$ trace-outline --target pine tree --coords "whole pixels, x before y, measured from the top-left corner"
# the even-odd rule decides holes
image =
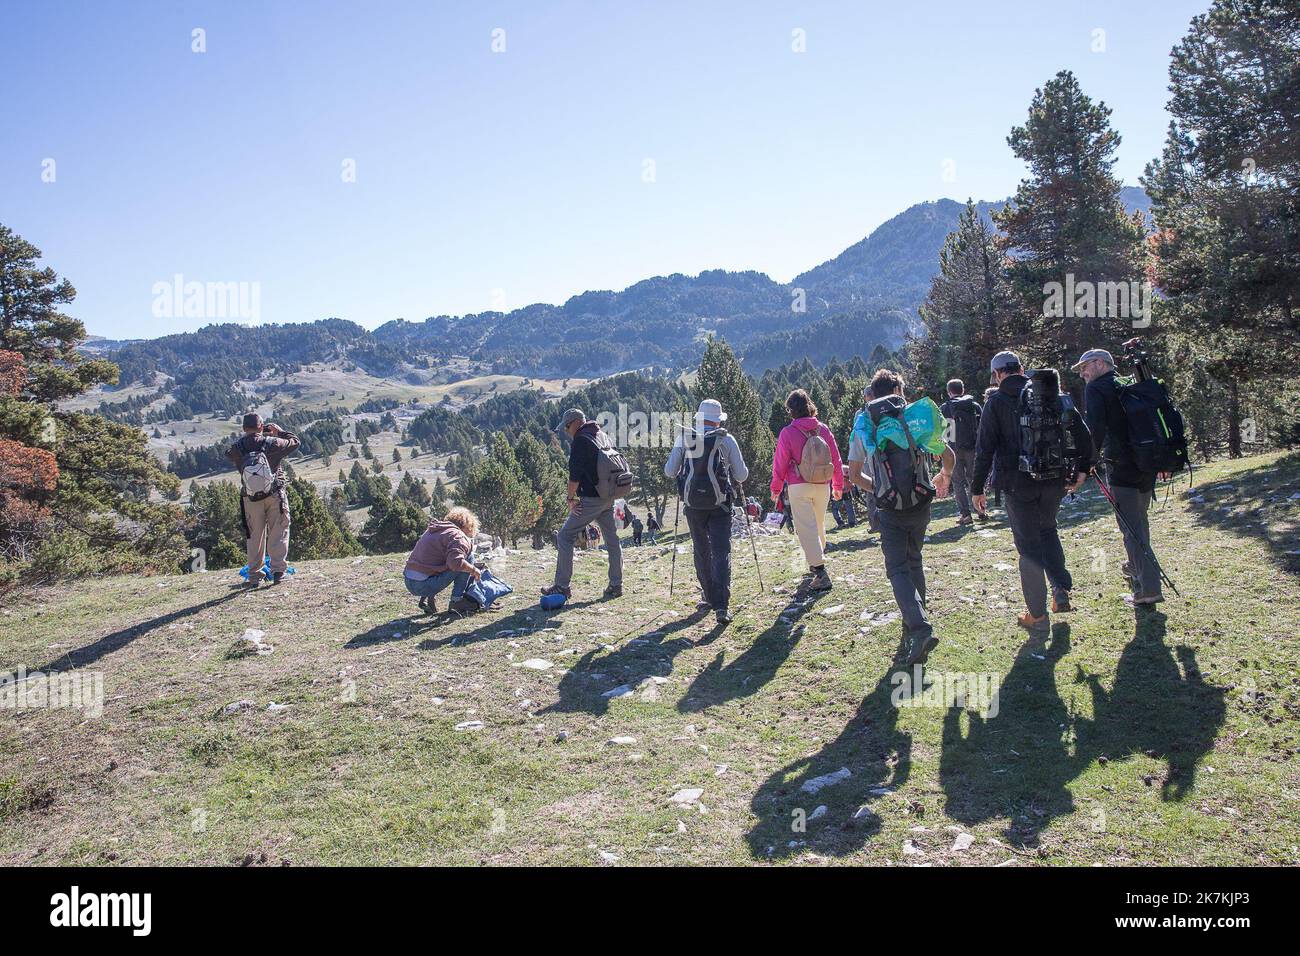
[[[458,480],[457,491],[458,500],[477,514],[485,531],[509,540],[517,547],[518,538],[536,523],[540,509],[536,494],[521,474],[519,462],[504,433],[499,432],[493,437],[490,453],[466,469]]]
[[[528,530],[532,536],[534,548],[541,548],[544,541],[553,540],[554,535],[567,516],[567,472],[563,460],[557,452],[545,446],[531,434],[523,433],[515,449],[518,465],[537,499],[538,515],[534,524]]]
[[[998,245],[1008,256],[1008,275],[1017,303],[1028,355],[1021,358],[1030,363],[1066,368],[1088,347],[1115,347],[1133,334],[1133,316],[1100,316],[1101,303],[1094,301],[1087,315],[1050,316],[1048,283],[1089,282],[1094,290],[1104,283],[1131,283],[1143,279],[1142,221],[1129,218],[1120,199],[1121,185],[1112,172],[1120,136],[1110,125],[1111,109],[1084,94],[1072,72],[1062,71],[1035,92],[1025,124],[1013,128],[1007,140],[1015,156],[1028,164],[1030,177],[1021,181],[1012,200],[993,217],[1002,232]],[[1077,312],[1074,301],[1061,304]]]
[[[755,476],[747,482],[746,493],[756,495],[766,508],[771,506],[771,499],[767,483],[759,477],[765,467],[770,466],[774,449],[774,441],[767,422],[762,418],[760,398],[753,384],[743,370],[732,349],[724,340],[710,338],[702,358],[694,390],[698,399],[712,398],[719,401],[728,416],[725,427],[736,439],[746,462]]]

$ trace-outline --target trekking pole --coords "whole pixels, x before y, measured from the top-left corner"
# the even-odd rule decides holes
[[[672,595],[675,579],[675,564],[678,548],[677,536],[678,532],[678,519],[680,512],[681,499],[678,495],[675,508],[674,529],[673,550],[671,562],[670,581],[670,596]]]
[[[1171,589],[1175,595],[1182,597],[1175,585],[1162,568],[1153,550],[1149,544],[1143,544],[1121,511],[1111,491],[1094,468],[1092,474],[1107,500],[1111,504],[1123,532],[1142,546],[1145,555],[1156,569],[1163,583]]]
[[[742,511],[745,516],[747,535],[750,541],[755,564],[760,593],[764,592],[764,588],[761,576],[761,570],[757,554],[755,541],[753,537],[751,520],[747,509],[747,505],[743,490],[743,485],[738,483],[736,487],[740,495],[742,506]]]

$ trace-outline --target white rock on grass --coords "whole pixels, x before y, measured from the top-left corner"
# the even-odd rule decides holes
[[[239,701],[230,703],[223,708],[223,714],[230,715],[251,709],[254,705],[253,701],[249,700],[241,700]]]
[[[824,616],[833,616],[842,612],[844,608],[844,604],[837,604],[826,608],[820,612]]]
[[[809,821],[818,819],[823,816],[828,812],[828,808],[824,805],[819,805],[807,818]]]
[[[838,771],[812,778],[804,782],[800,789],[803,793],[814,794],[826,787],[844,781],[853,775],[845,766]]]
[[[551,669],[554,665],[550,661],[538,658],[532,658],[512,665],[512,666],[521,667],[532,670],[543,671]]]
[[[601,696],[608,699],[616,699],[634,694],[634,690],[629,684],[624,684],[603,693]]]
[[[616,855],[607,851],[599,851],[598,855],[602,862],[609,864],[614,864],[618,862],[620,858]]]
[[[617,736],[609,739],[608,743],[612,745],[628,745],[636,743],[636,738],[632,736]]]
[[[698,802],[704,791],[702,788],[685,788],[678,791],[670,798],[670,802],[682,806],[688,806]]]
[[[969,833],[961,832],[956,837],[952,849],[955,852],[963,852],[970,848],[975,842],[975,838]]]
[[[457,724],[454,728],[458,731],[470,730],[475,729],[480,729],[484,727],[484,723],[481,721],[475,720],[473,721],[468,721]]]

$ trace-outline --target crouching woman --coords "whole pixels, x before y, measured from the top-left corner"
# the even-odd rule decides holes
[[[405,566],[404,579],[408,591],[420,598],[419,606],[425,613],[436,613],[435,595],[451,584],[452,590],[450,609],[462,613],[478,609],[478,604],[463,594],[471,579],[477,580],[482,572],[471,563],[472,542],[479,529],[479,519],[465,507],[454,507],[449,510],[444,519],[432,521],[413,549]]]

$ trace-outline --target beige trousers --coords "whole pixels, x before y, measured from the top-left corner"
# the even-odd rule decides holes
[[[273,494],[259,501],[253,501],[246,497],[243,500],[246,521],[248,526],[247,555],[250,581],[257,582],[262,579],[262,570],[265,557],[269,553],[271,573],[282,573],[286,570],[290,531],[290,523],[287,504],[282,513],[280,495]]]
[[[796,533],[809,567],[816,567],[824,564],[825,534],[825,518],[831,492],[829,483],[813,483],[803,482],[788,485],[788,496]]]

